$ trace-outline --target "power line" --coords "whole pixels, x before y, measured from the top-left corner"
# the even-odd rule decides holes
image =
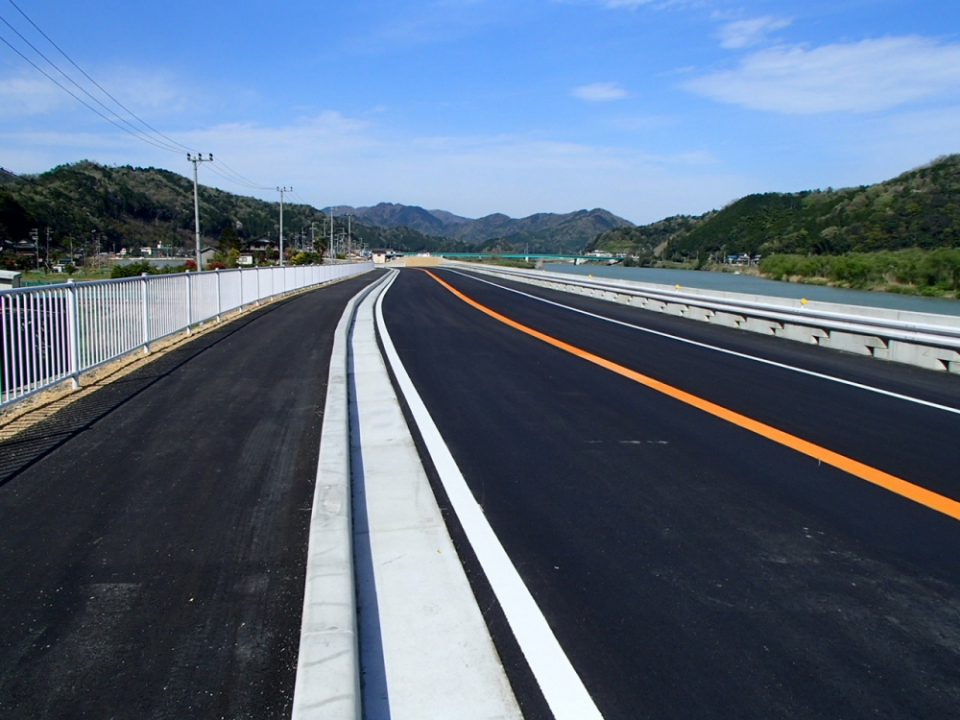
[[[86,78],[103,93],[121,108],[147,128],[173,145],[183,150],[190,150],[192,149],[170,138],[154,128],[128,108],[110,93],[85,71],[25,13],[13,0],[8,0],[11,5],[65,58]],[[51,61],[44,57],[49,62],[53,65]],[[66,74],[60,71],[66,78]],[[114,113],[118,118],[120,116]],[[93,96],[87,93],[92,98]]]
[[[180,152],[176,148],[166,143],[150,138],[138,128],[122,117],[81,86],[47,57],[4,18],[0,15],[0,20],[5,24],[24,42],[68,81],[93,101],[129,128],[128,132],[142,139],[148,139],[158,146],[173,152]]]
[[[273,190],[274,188],[257,184],[231,172],[223,172],[223,164],[215,160],[210,169],[213,173],[234,184],[253,190]]]
[[[0,36],[0,40],[51,81],[79,102],[105,120],[136,138],[161,149],[173,152],[178,152],[165,145],[162,145],[148,137],[134,132],[108,117],[96,109],[59,82],[35,63],[27,57],[2,36]]]
[[[215,161],[232,175],[248,183],[254,189],[270,190],[274,188],[259,185],[255,182],[247,178],[233,169],[221,160],[219,158]]]
[[[78,83],[40,50],[8,21],[0,15],[0,20],[38,55],[76,88],[113,117],[109,117],[92,106],[38,65],[6,39],[0,36],[0,40],[49,80],[97,115],[132,136],[155,147],[176,153],[180,152],[179,148],[190,150],[191,148],[176,141],[156,129],[123,104],[100,84],[75,61],[20,8],[14,0],[7,0],[30,25],[88,80],[108,98],[133,118],[158,137],[153,137],[116,112]],[[211,166],[210,170],[223,179],[234,184],[253,190],[272,190],[272,187],[261,185],[251,180],[218,159],[219,170]]]

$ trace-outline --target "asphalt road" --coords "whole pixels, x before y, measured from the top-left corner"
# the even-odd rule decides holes
[[[0,448],[0,718],[282,718],[290,715],[299,637],[308,529],[332,334],[348,299],[377,276],[372,273],[263,307],[167,354],[137,372],[94,393]]]
[[[960,522],[509,327],[463,302],[421,270],[404,270],[384,299],[385,320],[401,358],[491,524],[605,718],[943,718],[960,716]],[[960,415],[631,329],[539,302],[442,269],[435,274],[476,301],[524,325],[732,411],[955,500],[960,500]],[[960,409],[960,377],[901,366],[517,284],[516,288],[629,323]],[[543,703],[527,702],[528,717],[544,717]],[[507,657],[514,678],[524,669]]]

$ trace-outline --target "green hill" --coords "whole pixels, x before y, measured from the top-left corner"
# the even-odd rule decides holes
[[[84,244],[96,231],[103,251],[162,245],[179,249],[193,249],[195,241],[193,194],[193,181],[175,173],[155,168],[109,167],[87,161],[60,166],[40,175],[23,177],[0,172],[0,240],[19,242],[35,227],[43,238],[50,227],[54,244],[65,248],[70,238]],[[198,189],[203,243],[215,246],[224,228],[235,228],[241,239],[277,238],[279,234],[279,203],[237,195],[202,185]],[[401,250],[474,249],[457,240],[433,237],[409,228],[382,229],[352,222],[353,237],[371,247],[385,246]],[[329,234],[327,215],[307,204],[284,203],[284,230],[287,243],[302,232],[309,239],[312,227],[317,239]],[[335,234],[346,231],[346,218],[335,219]]]
[[[597,234],[612,228],[632,227],[632,223],[600,208],[564,213],[540,213],[517,219],[498,212],[478,219],[467,218],[444,211],[392,203],[381,203],[372,207],[350,208],[337,208],[338,214],[351,213],[365,224],[383,228],[410,228],[423,233],[426,238],[451,238],[489,250],[508,252],[515,251],[577,253]]]
[[[745,253],[752,255],[792,254],[837,255],[849,252],[871,252],[909,248],[960,247],[960,155],[950,155],[879,184],[836,190],[757,194],[745,197],[720,210],[697,217],[672,218],[625,232],[618,230],[602,234],[589,245],[592,249],[629,251],[639,255],[654,242],[667,240],[661,257],[679,260]]]

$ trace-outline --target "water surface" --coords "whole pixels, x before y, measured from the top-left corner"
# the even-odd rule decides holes
[[[960,300],[895,294],[891,293],[865,291],[776,281],[748,275],[736,275],[732,273],[652,268],[630,268],[617,265],[613,266],[584,265],[576,266],[570,263],[550,263],[544,265],[544,270],[585,276],[591,274],[598,277],[694,288],[789,298],[804,298],[814,301],[831,302],[882,308],[960,316]]]

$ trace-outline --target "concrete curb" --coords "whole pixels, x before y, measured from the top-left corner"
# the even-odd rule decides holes
[[[349,301],[336,330],[330,362],[313,507],[311,517],[301,634],[292,715],[293,720],[359,720],[362,711],[361,704],[352,536],[350,470],[350,427],[348,381],[349,334],[358,305],[367,294],[386,280],[386,276],[362,290]]]

